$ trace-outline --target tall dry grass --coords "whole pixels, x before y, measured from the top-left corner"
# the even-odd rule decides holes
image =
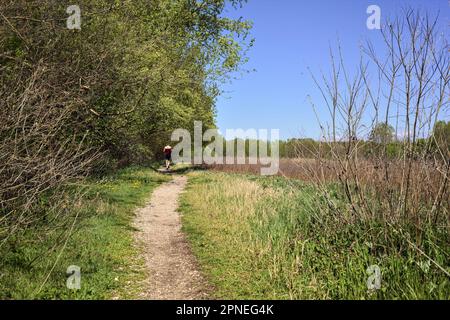
[[[188,187],[181,200],[181,210],[183,214],[183,227],[189,237],[195,254],[211,282],[215,285],[217,298],[227,299],[446,299],[450,283],[445,273],[404,240],[404,234],[395,233],[391,227],[374,220],[351,219],[349,215],[340,215],[326,206],[325,195],[312,184],[293,179],[224,173],[209,170],[190,174]],[[442,240],[437,232],[423,237],[425,245],[420,250],[440,266],[448,267],[448,245],[440,243],[436,246],[432,244]],[[382,277],[381,290],[367,290],[368,275],[366,271],[370,265],[380,266]],[[336,191],[336,186],[330,185],[328,190],[332,201],[346,209],[345,199]]]

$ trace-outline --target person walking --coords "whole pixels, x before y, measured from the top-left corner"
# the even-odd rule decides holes
[[[166,170],[169,170],[171,164],[172,158],[171,159],[172,147],[170,145],[166,145],[163,150],[165,159],[165,164]]]

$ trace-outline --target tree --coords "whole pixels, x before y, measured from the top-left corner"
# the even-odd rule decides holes
[[[376,125],[375,125],[371,132],[369,139],[370,140],[376,143],[383,144],[387,144],[393,141],[394,139],[394,135],[395,131],[393,127],[385,123],[380,123]]]
[[[450,121],[447,122],[443,121],[437,121],[434,126],[431,139],[431,145],[432,145],[439,149],[442,154],[447,156],[448,158],[448,154],[450,149]]]

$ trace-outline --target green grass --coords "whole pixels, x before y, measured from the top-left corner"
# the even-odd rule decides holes
[[[320,194],[311,186],[301,182],[277,177],[266,177],[208,172],[190,173],[187,191],[182,198],[183,227],[192,245],[193,250],[210,282],[216,287],[216,298],[235,299],[449,299],[450,285],[448,277],[424,256],[409,246],[405,238],[413,233],[408,226],[387,226],[381,221],[354,221],[350,223],[338,218],[324,206]],[[421,234],[420,247],[435,261],[449,270],[449,254],[448,231],[432,226]],[[372,265],[379,265],[382,274],[381,289],[372,291],[367,290],[367,268]],[[403,230],[405,234],[400,234],[397,230]]]
[[[86,180],[84,184],[71,187],[66,193],[69,200],[66,208],[62,210],[68,223],[58,226],[56,221],[47,221],[12,239],[0,249],[1,262],[0,267],[0,299],[94,299],[135,298],[140,288],[140,283],[146,276],[139,253],[139,249],[134,242],[132,222],[136,208],[143,205],[153,189],[161,183],[171,178],[143,168],[129,168],[101,180]],[[66,270],[71,264],[81,267],[81,290],[69,290],[66,286]],[[75,217],[77,217],[74,228],[65,248],[58,259],[64,241],[58,240],[62,244],[49,252],[59,238],[65,240]],[[81,200],[70,200],[74,191],[83,189],[85,193]],[[44,281],[49,274],[48,281]],[[49,273],[54,265],[53,272]]]

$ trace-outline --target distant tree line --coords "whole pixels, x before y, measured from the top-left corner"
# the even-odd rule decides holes
[[[386,156],[391,159],[399,158],[404,152],[406,145],[404,141],[395,135],[395,130],[392,126],[383,123],[375,125],[366,139],[351,139],[359,143],[358,150],[358,155],[362,158],[370,159],[380,156],[386,149]],[[279,141],[279,156],[282,158],[314,158],[319,154],[324,158],[333,158],[332,152],[336,153],[341,149],[341,155],[345,153],[345,148],[348,142],[344,141],[329,142],[319,141],[309,138],[293,138]],[[419,138],[415,141],[417,154],[426,154],[431,158],[438,152],[447,151],[446,159],[450,159],[450,121],[445,121],[441,120],[436,122],[430,135],[428,138]],[[271,155],[271,144],[267,141],[248,139],[241,139],[235,138],[232,142],[236,151],[239,144],[245,146],[245,156],[250,156],[251,145],[257,146],[257,151],[258,155],[263,154]],[[224,148],[224,154],[226,154],[227,146],[225,143]],[[261,147],[268,151],[261,151]]]
[[[407,145],[403,139],[395,135],[395,131],[392,126],[383,123],[375,125],[367,139],[354,139],[358,145],[358,156],[369,159],[380,156],[385,151],[386,156],[391,159],[394,159],[402,156]],[[345,147],[348,143],[347,141],[337,142],[322,142],[311,139],[297,139],[295,138],[280,142],[280,156],[288,158],[305,157],[313,157],[317,156],[318,152],[325,158],[332,158],[331,152],[337,152],[341,150],[341,155],[345,153]],[[441,152],[446,150],[446,160],[450,159],[450,121],[437,121],[429,137],[425,138],[418,138],[415,143],[415,152],[419,155],[425,154],[429,157],[433,157],[436,153]]]

